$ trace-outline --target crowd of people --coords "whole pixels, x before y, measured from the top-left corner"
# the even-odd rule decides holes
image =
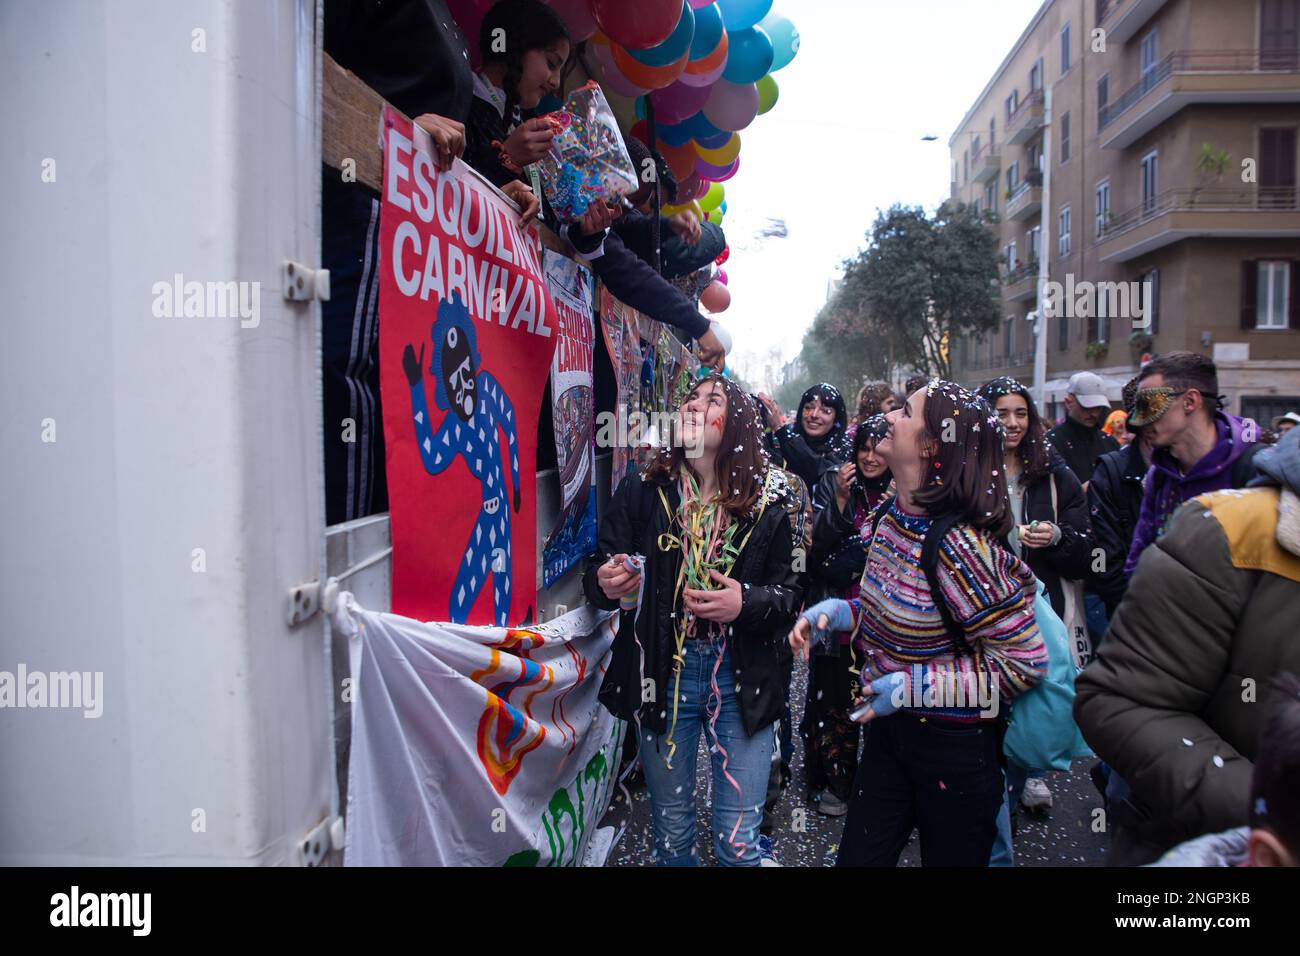
[[[657,861],[666,865],[695,865],[695,752],[703,729],[713,764],[713,857],[723,865],[780,865],[771,822],[790,774],[793,667],[809,669],[801,724],[808,801],[818,813],[844,819],[836,865],[895,865],[915,829],[923,865],[1011,866],[1014,813],[1052,807],[1046,770],[1008,758],[1003,747],[1018,706],[1046,679],[1052,633],[1087,634],[1072,707],[1054,718],[1075,722],[1097,757],[1090,770],[1109,820],[1110,860],[1115,865],[1294,865],[1300,862],[1300,647],[1294,639],[1294,604],[1300,592],[1300,433],[1275,433],[1223,411],[1214,363],[1200,354],[1176,351],[1151,360],[1123,390],[1122,409],[1113,409],[1099,376],[1083,372],[1071,378],[1063,421],[1049,428],[1024,383],[999,377],[973,392],[948,381],[914,379],[901,396],[877,382],[860,389],[852,422],[842,392],[826,382],[807,389],[791,422],[765,395],[749,395],[717,372],[703,377],[682,406],[683,441],[697,450],[663,449],[645,473],[624,478],[601,524],[600,551],[585,574],[586,596],[600,608],[625,607],[603,696],[614,712],[634,722],[653,811]],[[920,693],[946,684],[972,694]]]

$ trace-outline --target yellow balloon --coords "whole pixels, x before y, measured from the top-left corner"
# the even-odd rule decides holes
[[[706,149],[696,144],[696,152],[703,161],[711,165],[722,167],[729,166],[739,154],[741,146],[741,139],[738,133],[733,133],[730,139],[720,147],[713,149]]]
[[[692,201],[691,203],[675,204],[666,204],[661,207],[661,215],[666,216],[672,216],[678,213],[692,208],[696,204]]]
[[[689,207],[699,221],[704,221],[704,213],[698,201],[692,200]]]

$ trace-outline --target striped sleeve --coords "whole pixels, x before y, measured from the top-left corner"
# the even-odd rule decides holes
[[[939,550],[939,577],[945,600],[956,621],[962,626],[968,642],[982,656],[1004,699],[1010,701],[1042,680],[1047,672],[1047,652],[1034,616],[1035,577],[1027,565],[987,533],[964,525],[951,529]]]

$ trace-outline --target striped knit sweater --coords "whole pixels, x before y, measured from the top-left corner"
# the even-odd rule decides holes
[[[1035,577],[1028,567],[990,534],[963,523],[950,530],[939,548],[937,575],[953,619],[961,626],[974,653],[957,658],[919,561],[930,517],[903,512],[896,501],[881,520],[869,550],[858,599],[851,601],[855,619],[854,646],[860,659],[862,684],[899,670],[908,677],[902,708],[922,715],[969,721],[988,716],[1042,679],[1047,665],[1047,652],[1034,618]]]

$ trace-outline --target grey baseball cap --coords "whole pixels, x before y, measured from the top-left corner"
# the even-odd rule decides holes
[[[1105,387],[1101,378],[1093,372],[1078,372],[1069,379],[1068,392],[1085,409],[1110,408],[1110,401],[1105,393]]]

